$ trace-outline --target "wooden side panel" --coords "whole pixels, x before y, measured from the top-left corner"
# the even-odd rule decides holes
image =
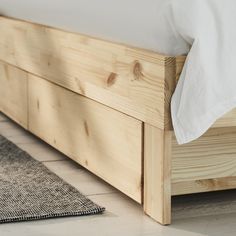
[[[165,92],[164,98],[165,96],[164,103],[164,111],[165,109],[164,116],[164,129],[167,130],[173,130],[171,116],[171,109],[170,105],[171,103],[171,99],[176,87],[179,78],[183,68],[185,61],[186,57],[184,56],[177,56],[179,57],[170,58],[166,59],[165,70],[165,89],[164,94]]]
[[[170,224],[171,220],[171,138],[172,132],[164,131],[149,125],[147,123],[144,128],[144,180],[144,211],[150,216],[158,222],[164,225]]]
[[[223,127],[231,127],[236,126],[236,109],[233,109],[215,122],[212,127],[214,128]]]
[[[236,177],[234,176],[230,177],[218,178],[210,179],[196,180],[188,181],[173,183],[172,186],[172,195],[179,195],[197,193],[202,192],[217,191],[222,190],[235,189],[236,187]]]
[[[21,125],[25,128],[27,128],[27,77],[27,73],[6,64],[0,62],[0,110],[12,119]]]
[[[31,75],[29,77],[29,130],[36,135],[68,156],[105,180],[138,202],[141,202],[141,181],[142,149],[142,122],[139,121],[105,106],[46,81]]]
[[[199,139],[188,144],[182,145],[178,145],[174,137],[172,141],[172,194],[175,195],[188,193],[209,191],[233,188],[236,188],[235,180],[236,174],[236,130],[235,126],[230,128],[223,128],[211,129]],[[224,184],[224,180],[230,181]]]
[[[174,62],[174,58],[160,55],[149,51],[112,43],[77,34],[70,33],[48,27],[11,19],[0,17],[0,29],[1,33],[0,42],[0,59],[34,74],[47,79],[62,86],[120,111],[164,130],[164,102],[165,76],[166,64],[170,62]],[[170,67],[171,70],[175,68]]]
[[[180,77],[182,71],[186,60],[186,56],[179,56],[177,57],[176,58],[176,62],[175,64],[176,68],[175,72],[176,70],[176,81],[178,81]]]

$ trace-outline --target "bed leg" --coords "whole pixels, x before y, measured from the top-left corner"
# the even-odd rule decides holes
[[[161,224],[163,225],[167,225],[171,223],[171,138],[172,132],[162,130],[147,124],[145,124],[144,129],[144,188],[143,199],[144,209],[145,213]]]

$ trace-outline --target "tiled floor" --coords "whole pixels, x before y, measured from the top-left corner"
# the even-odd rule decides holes
[[[0,113],[0,133],[29,153],[36,159],[43,162],[46,166],[82,192],[95,202],[106,207],[106,212],[102,215],[62,218],[28,222],[5,224],[0,225],[0,236],[70,236],[79,235],[88,236],[93,235],[100,236],[124,236],[139,236],[143,235],[158,236],[162,235],[167,236],[187,236],[202,235],[223,236],[236,235],[236,191],[228,191],[210,194],[204,194],[175,198],[173,202],[173,225],[166,227],[161,226],[148,217],[144,215],[140,206],[112,187],[103,181],[87,171],[32,135],[22,129]]]

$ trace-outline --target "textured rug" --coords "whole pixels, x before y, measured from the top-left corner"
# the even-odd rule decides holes
[[[105,208],[100,207],[84,196],[76,189],[65,182],[55,174],[50,171],[42,164],[23,151],[10,141],[0,135],[0,223],[14,222],[19,221],[35,220],[58,217],[87,215],[91,214],[102,213]]]

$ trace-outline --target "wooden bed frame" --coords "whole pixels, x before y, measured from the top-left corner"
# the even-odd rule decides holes
[[[143,205],[144,211],[158,222],[165,225],[171,223],[171,196],[185,194],[236,188],[236,116],[235,110],[218,120],[210,130],[199,139],[189,144],[181,146],[177,145],[171,124],[170,107],[170,101],[186,57],[169,57],[145,50],[109,42],[40,25],[3,17],[0,17],[0,110],[22,126],[135,200]]]

